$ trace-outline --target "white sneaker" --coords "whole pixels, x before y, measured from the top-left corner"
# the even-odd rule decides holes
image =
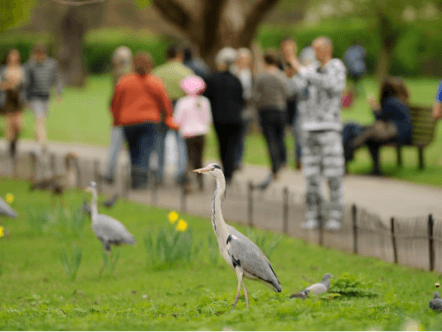
[[[315,229],[319,227],[319,222],[317,220],[313,219],[310,219],[308,220],[302,224],[302,228],[305,229]]]
[[[330,219],[326,221],[324,228],[327,230],[336,231],[334,230],[339,230],[342,226],[341,222],[334,219]]]

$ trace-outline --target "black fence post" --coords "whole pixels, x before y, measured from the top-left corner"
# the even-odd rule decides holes
[[[123,178],[122,176],[123,181],[123,185],[122,185],[124,193],[124,197],[127,198],[129,197],[129,190],[131,186],[131,176],[130,169],[131,171],[131,166],[128,162],[123,168]]]
[[[353,204],[352,208],[352,212],[353,230],[353,251],[356,255],[358,253],[358,249],[357,224],[357,208],[355,204]]]
[[[185,186],[183,185],[180,186],[181,198],[181,206],[180,210],[184,213],[188,212],[187,211],[187,191]]]
[[[56,172],[56,157],[54,153],[51,153],[50,156],[50,167],[52,175],[52,176],[56,176],[57,175]]]
[[[431,214],[429,215],[428,224],[428,228],[429,248],[429,261],[430,271],[434,271],[434,257],[435,259],[434,251],[434,247],[433,228],[434,224],[433,215]]]
[[[283,232],[286,234],[288,234],[288,229],[289,209],[289,191],[287,186],[285,186],[283,190]]]
[[[94,181],[96,182],[97,186],[97,192],[101,193],[102,191],[102,178],[100,175],[100,170],[99,172],[100,167],[100,163],[99,160],[95,160],[94,163]]]
[[[249,180],[248,187],[247,195],[248,199],[248,224],[249,226],[253,226],[253,189],[254,191],[253,183],[250,181]]]
[[[323,246],[324,242],[324,218],[321,210],[321,213],[319,215],[319,245],[322,246]]]
[[[156,206],[157,202],[158,187],[157,172],[155,171],[151,171],[151,179],[153,179],[152,183],[151,198],[151,204]]]
[[[74,158],[74,163],[76,170],[77,174],[76,183],[77,188],[81,188],[82,184],[81,171],[80,163],[78,158],[76,158],[75,160]]]
[[[391,235],[393,251],[394,259],[394,263],[396,264],[398,263],[397,248],[395,233],[395,229],[394,226],[395,224],[393,216],[390,221],[391,225]]]

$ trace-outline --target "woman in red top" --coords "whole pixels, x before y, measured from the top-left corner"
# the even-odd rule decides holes
[[[123,126],[125,136],[129,146],[132,168],[131,166],[132,189],[142,189],[147,187],[149,163],[151,153],[154,149],[155,143],[156,127],[161,118],[161,110],[165,115],[165,124],[172,129],[178,129],[177,125],[173,122],[172,111],[172,106],[165,89],[164,85],[160,79],[150,74],[152,67],[152,61],[150,56],[146,53],[139,53],[135,56],[134,63],[134,67],[135,73],[125,75],[121,78],[116,87],[112,105],[112,110],[114,121],[114,125],[119,125]]]

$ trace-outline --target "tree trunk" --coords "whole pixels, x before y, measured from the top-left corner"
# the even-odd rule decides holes
[[[391,66],[392,54],[395,46],[398,39],[399,33],[398,29],[394,28],[393,23],[385,14],[379,12],[378,19],[381,39],[381,43],[382,47],[378,57],[375,73],[378,83],[382,82],[385,77],[389,75],[389,73]]]
[[[276,5],[279,0],[258,0],[252,5],[245,1],[233,0],[198,0],[198,6],[194,4],[199,10],[189,11],[186,7],[184,0],[152,0],[152,3],[165,19],[174,24],[188,37],[190,41],[198,47],[200,52],[201,57],[205,60],[211,69],[215,71],[215,57],[219,50],[227,46],[235,48],[245,47],[250,48],[257,28],[259,24],[268,12]]]
[[[91,3],[79,6],[56,3],[52,1],[44,0],[38,0],[39,4],[38,8],[33,19],[34,23],[42,30],[47,30],[52,31],[55,37],[55,49],[54,56],[59,62],[61,74],[65,84],[79,87],[83,85],[87,74],[83,44],[85,35],[89,29],[99,26],[106,12],[106,3]],[[80,3],[83,1],[76,1]]]
[[[86,33],[85,25],[80,16],[76,7],[70,7],[62,19],[59,27],[55,30],[56,38],[56,55],[59,61],[60,68],[65,84],[70,86],[81,87],[84,83],[86,76],[86,72],[83,54],[83,46],[85,31]]]

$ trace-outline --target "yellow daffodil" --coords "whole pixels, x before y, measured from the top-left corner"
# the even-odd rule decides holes
[[[183,232],[187,229],[188,225],[188,223],[182,219],[180,219],[176,227],[176,230]]]
[[[4,227],[0,226],[0,237],[1,239],[4,235]]]
[[[10,204],[14,201],[14,197],[13,194],[9,193],[6,195],[6,200],[8,204]]]
[[[168,216],[169,222],[173,224],[174,223],[178,220],[178,215],[175,211],[171,211]]]

